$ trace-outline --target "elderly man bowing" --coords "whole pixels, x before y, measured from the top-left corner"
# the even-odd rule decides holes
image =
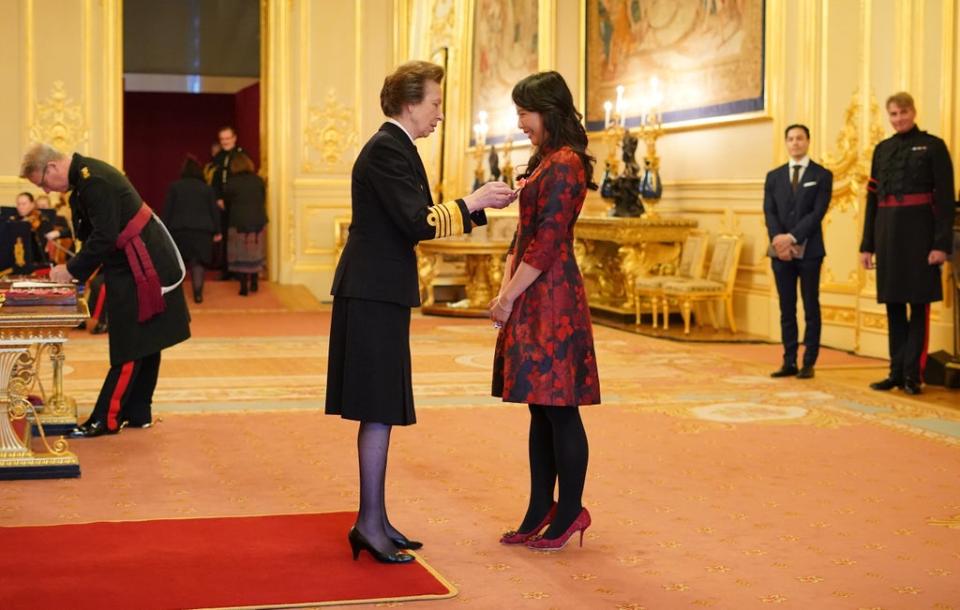
[[[44,191],[72,192],[71,205],[77,238],[83,242],[83,248],[66,264],[53,267],[50,278],[60,282],[85,281],[102,266],[107,291],[106,306],[110,322],[109,340],[111,365],[92,413],[86,422],[72,431],[71,437],[90,437],[117,433],[124,426],[147,428],[152,424],[152,399],[158,376],[161,350],[186,340],[190,336],[188,312],[180,284],[184,276],[183,263],[169,234],[124,175],[107,163],[75,153],[70,156],[46,144],[36,144],[27,149],[19,174]]]

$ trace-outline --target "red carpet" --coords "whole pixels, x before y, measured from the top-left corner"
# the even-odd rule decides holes
[[[420,560],[401,566],[379,565],[364,551],[359,561],[352,561],[346,534],[354,519],[354,513],[329,513],[323,514],[95,523],[91,524],[0,528],[4,551],[0,556],[0,608],[7,610],[61,608],[100,610],[135,608],[139,610],[333,604],[364,601],[381,602],[408,599],[431,599],[451,597],[456,592]],[[18,550],[35,549],[27,561]]]

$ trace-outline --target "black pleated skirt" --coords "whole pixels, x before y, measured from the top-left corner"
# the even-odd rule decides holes
[[[410,308],[399,304],[335,296],[332,314],[327,372],[326,413],[361,422],[373,422],[394,425],[410,425],[416,422],[411,375],[411,360],[409,342]]]
[[[213,232],[194,229],[176,229],[171,231],[172,236],[178,248],[185,263],[198,262],[205,266],[210,266],[212,257],[213,246]]]

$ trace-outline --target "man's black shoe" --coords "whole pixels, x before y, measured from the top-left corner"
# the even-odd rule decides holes
[[[769,375],[774,378],[778,378],[791,376],[795,376],[799,373],[796,365],[787,365],[785,364],[778,370]]]
[[[124,420],[122,423],[121,428],[135,428],[146,429],[151,428],[155,423],[151,420],[144,422],[129,420]]]
[[[107,323],[103,322],[98,322],[92,331],[91,330],[92,334],[103,334],[108,332],[108,327]]]
[[[79,426],[73,429],[68,435],[69,438],[91,438],[103,435],[112,434],[117,434],[120,430],[110,430],[105,422],[94,421]]]
[[[814,366],[803,366],[797,374],[797,379],[809,379],[815,377]]]
[[[869,387],[874,390],[883,391],[888,391],[896,387],[903,387],[904,383],[891,377],[889,377],[879,381],[871,383]]]
[[[911,379],[905,379],[902,388],[905,393],[909,395],[918,395],[922,393],[921,385],[918,381]]]

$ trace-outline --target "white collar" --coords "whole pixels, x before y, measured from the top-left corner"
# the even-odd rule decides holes
[[[799,160],[798,162],[791,158],[788,163],[789,167],[792,168],[798,165],[805,170],[809,166],[810,160],[811,162],[809,155],[806,155]]]
[[[405,133],[412,143],[416,144],[415,143],[414,139],[403,125],[398,121],[392,117],[388,117],[386,121],[397,125]]]

